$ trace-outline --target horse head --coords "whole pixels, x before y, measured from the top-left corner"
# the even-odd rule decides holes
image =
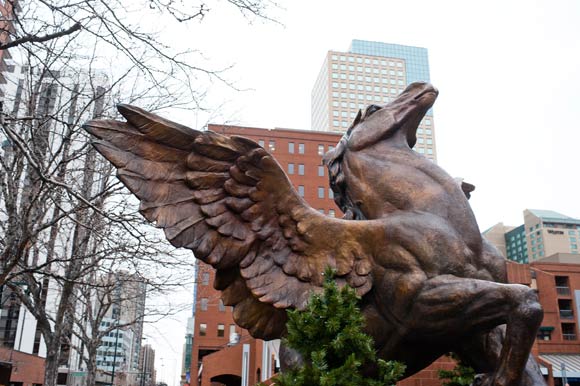
[[[457,229],[469,233],[469,238],[476,242],[480,239],[479,232],[475,219],[461,185],[434,162],[412,150],[416,142],[417,129],[422,119],[435,102],[438,92],[432,85],[423,82],[411,83],[395,100],[383,106],[371,105],[363,112],[359,112],[353,123],[335,148],[325,155],[324,160],[328,167],[331,187],[335,194],[335,200],[345,213],[347,218],[358,219],[375,219],[387,216],[394,211],[418,211],[431,213],[446,219]]]

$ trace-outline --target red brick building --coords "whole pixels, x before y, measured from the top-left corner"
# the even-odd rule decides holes
[[[220,292],[213,289],[214,274],[212,267],[198,262],[193,345],[190,375],[192,386],[204,386],[224,384],[238,384],[242,378],[242,362],[246,360],[247,377],[249,385],[257,383],[275,368],[275,364],[270,361],[263,361],[263,349],[268,345],[250,337],[248,333],[235,325],[233,321],[231,307],[224,307],[220,299]],[[264,129],[234,126],[210,125],[209,130],[227,135],[238,135],[251,138],[273,154],[287,174],[297,190],[312,207],[330,216],[335,216],[341,213],[334,203],[332,193],[329,188],[327,169],[322,164],[322,155],[335,146],[343,133],[320,132],[282,129]],[[228,346],[229,339],[236,334],[239,344]]]
[[[10,371],[10,384],[22,386],[40,386],[44,383],[45,359],[38,356],[2,347],[0,347],[0,367],[2,371]],[[0,375],[0,383],[4,374]]]

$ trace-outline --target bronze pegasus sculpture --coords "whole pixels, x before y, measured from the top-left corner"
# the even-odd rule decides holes
[[[146,219],[163,229],[168,240],[176,247],[190,248],[196,256],[216,269],[215,288],[221,291],[224,304],[232,306],[235,322],[259,339],[273,339],[285,335],[286,308],[303,309],[312,291],[320,291],[326,266],[336,269],[336,282],[352,286],[361,297],[360,305],[366,319],[366,330],[374,339],[379,357],[406,363],[406,377],[422,369],[447,352],[453,352],[482,375],[476,380],[481,385],[508,386],[545,385],[530,351],[543,314],[535,292],[526,286],[506,283],[506,261],[481,235],[467,198],[473,187],[460,184],[435,164],[413,150],[420,121],[436,99],[439,92],[427,83],[412,83],[400,96],[385,106],[372,105],[359,114],[336,148],[325,155],[336,202],[346,215],[343,219],[330,218],[313,209],[299,196],[275,158],[253,141],[239,136],[228,137],[209,131],[197,131],[132,106],[117,106],[126,121],[96,120],[86,123],[85,128],[98,139],[93,146],[118,168],[118,178],[141,200],[140,211]]]

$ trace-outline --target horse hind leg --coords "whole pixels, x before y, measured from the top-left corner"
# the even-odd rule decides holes
[[[525,286],[514,284],[505,284],[481,280],[460,278],[450,275],[444,275],[428,280],[417,297],[408,318],[417,339],[450,339],[460,341],[491,330],[499,325],[506,324],[506,332],[495,367],[483,381],[483,386],[521,386],[529,357],[530,351],[543,316],[542,310],[534,291]]]
[[[473,384],[473,386],[478,386],[487,382],[488,374],[492,374],[495,369],[499,367],[499,363],[501,355],[502,346],[505,336],[505,325],[497,327],[486,333],[479,334],[470,339],[462,340],[453,350],[464,364],[472,367],[479,374]],[[531,386],[546,385],[538,365],[531,354],[529,357],[522,375],[520,386]]]

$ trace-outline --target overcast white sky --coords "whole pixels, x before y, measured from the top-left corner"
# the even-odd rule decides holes
[[[278,0],[282,8],[269,13],[284,25],[256,21],[251,25],[236,13],[216,9],[204,21],[181,30],[167,30],[173,45],[202,50],[208,62],[218,67],[235,64],[226,76],[248,91],[238,92],[216,85],[207,101],[211,106],[223,105],[215,123],[229,122],[267,128],[276,127],[310,129],[310,92],[327,50],[347,50],[352,38],[426,47],[429,52],[431,81],[441,92],[433,110],[439,164],[453,176],[460,176],[477,187],[470,201],[482,230],[500,221],[514,226],[523,223],[522,211],[526,208],[551,209],[580,219],[578,147],[580,143],[580,2],[573,0],[480,1],[408,0],[389,1],[297,0]],[[160,337],[157,357],[164,357],[164,366],[158,368],[170,385],[177,385],[186,314],[153,333]],[[192,127],[196,125],[196,114],[182,113],[172,118]],[[206,117],[200,116],[197,121],[200,125]]]

